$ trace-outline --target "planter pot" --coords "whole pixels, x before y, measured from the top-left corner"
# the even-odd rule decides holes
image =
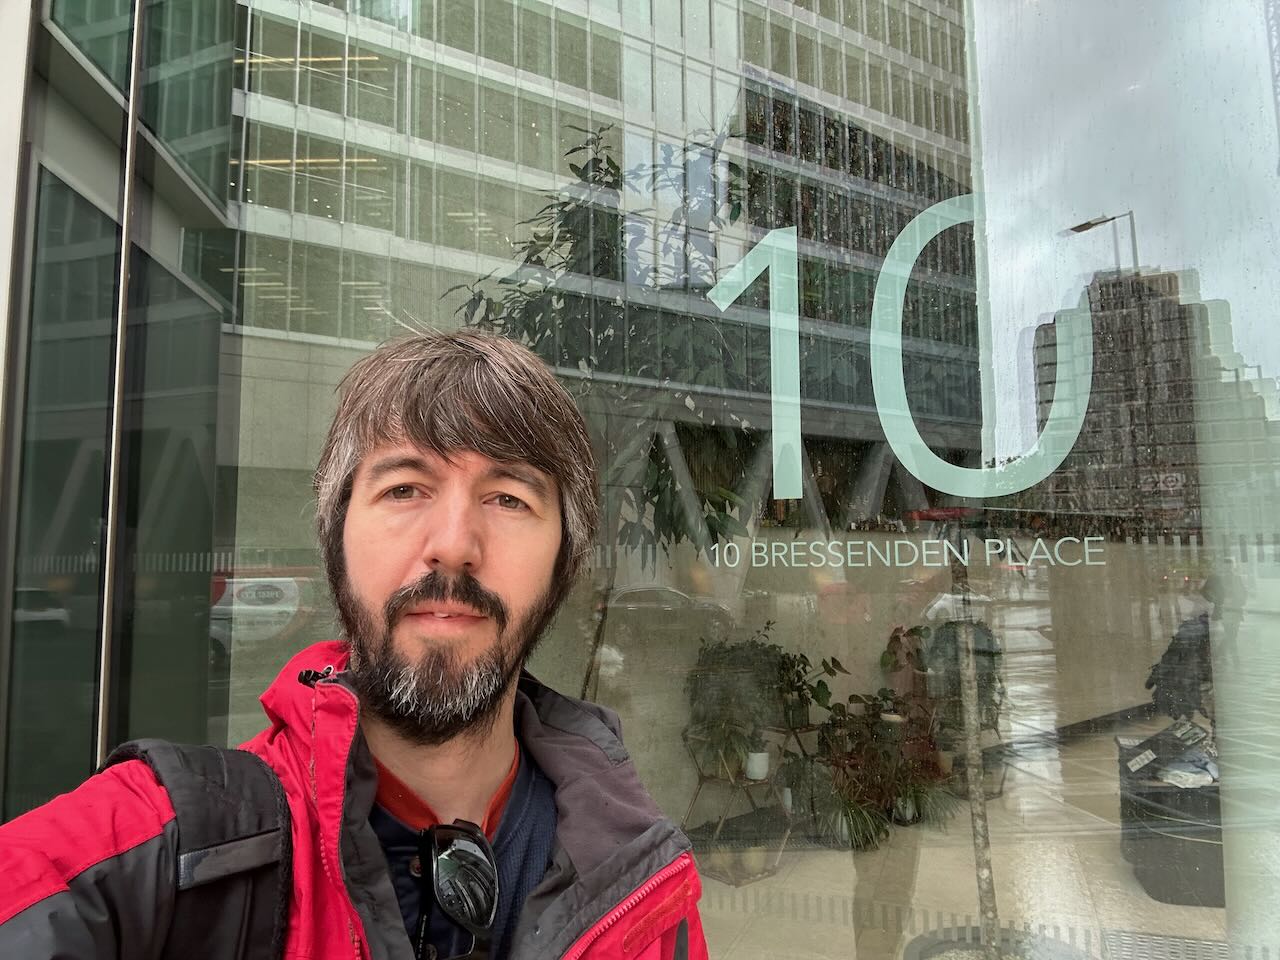
[[[748,753],[744,769],[744,775],[747,779],[756,781],[765,780],[769,773],[769,753],[765,751]]]
[[[852,840],[848,822],[843,816],[837,818],[835,833],[841,844],[846,848],[852,845]]]
[[[901,825],[908,825],[917,822],[920,817],[919,811],[912,797],[899,797],[894,801],[892,809],[892,816],[895,822]]]
[[[741,872],[746,877],[757,877],[767,870],[770,850],[764,846],[745,847],[740,854]]]
[[[705,854],[706,871],[723,875],[731,875],[734,871],[734,851],[727,847],[716,847]]]

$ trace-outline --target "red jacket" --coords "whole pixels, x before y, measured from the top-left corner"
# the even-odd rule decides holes
[[[658,809],[641,785],[619,736],[616,715],[601,707],[564,697],[523,676],[517,700],[522,745],[554,785],[559,822],[552,867],[522,908],[510,954],[511,960],[707,960],[707,951],[696,906],[701,886],[685,837]],[[265,759],[278,774],[288,797],[292,821],[292,894],[284,954],[290,960],[411,960],[412,951],[377,839],[367,821],[376,789],[376,768],[358,725],[358,702],[344,675],[347,653],[341,643],[323,643],[298,653],[261,698],[271,725],[243,746]],[[74,791],[0,827],[0,958],[150,958],[159,955],[173,906],[176,835],[173,807],[149,768],[135,760],[112,766]],[[326,674],[312,686],[301,681],[303,670]]]

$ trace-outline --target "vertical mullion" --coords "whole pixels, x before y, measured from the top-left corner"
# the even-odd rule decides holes
[[[117,555],[122,497],[121,447],[123,432],[125,371],[130,267],[134,212],[133,208],[137,154],[141,80],[143,69],[145,0],[133,0],[133,21],[128,82],[120,228],[121,243],[115,308],[113,354],[110,380],[111,390],[110,429],[107,454],[107,493],[101,567],[101,603],[99,625],[99,663],[95,739],[97,764],[101,764],[106,758],[110,744],[112,699],[113,632],[116,615],[116,595],[119,576]]]

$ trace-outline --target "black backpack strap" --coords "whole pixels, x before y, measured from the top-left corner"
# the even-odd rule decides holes
[[[175,910],[161,960],[188,960],[196,956],[221,960],[278,960],[282,957],[291,890],[292,855],[289,811],[286,796],[274,771],[259,756],[240,750],[175,744],[157,739],[141,739],[120,745],[103,766],[138,759],[148,764],[168,793],[176,815],[178,839]]]

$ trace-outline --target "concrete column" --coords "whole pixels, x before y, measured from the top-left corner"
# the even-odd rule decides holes
[[[890,474],[895,461],[887,442],[879,442],[872,445],[859,465],[847,509],[841,523],[841,529],[847,529],[849,522],[866,519],[875,515],[881,511]]]

